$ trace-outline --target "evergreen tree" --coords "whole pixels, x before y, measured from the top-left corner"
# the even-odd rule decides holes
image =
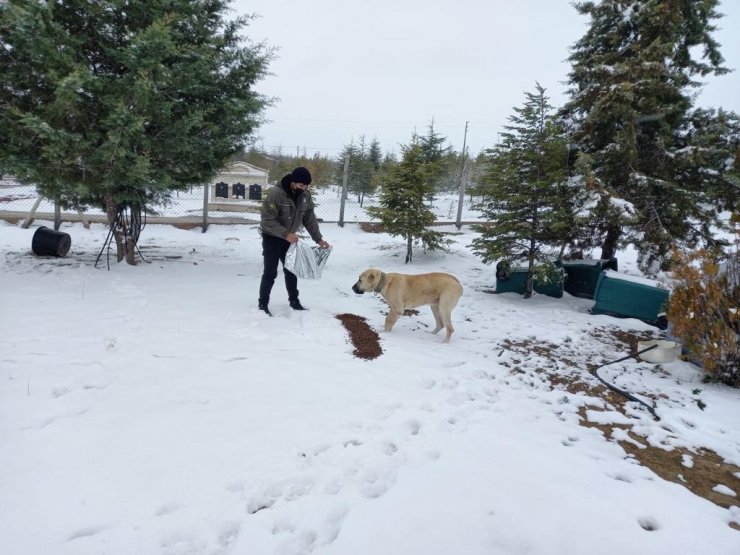
[[[370,157],[377,155],[365,144],[365,137],[361,135],[358,146],[353,143],[345,145],[337,160],[336,173],[337,181],[341,182],[343,178],[344,164],[345,159],[349,159],[347,186],[347,191],[356,195],[358,204],[362,206],[366,196],[374,194],[376,187],[373,180],[373,177],[377,170],[375,166],[375,161]],[[380,148],[376,140],[375,142],[377,147]]]
[[[387,152],[383,157],[381,165],[381,171],[387,171],[392,167],[398,162],[396,156],[394,152]]]
[[[571,98],[562,112],[573,126],[573,136],[579,148],[593,159],[593,176],[604,193],[598,211],[603,220],[601,258],[612,258],[622,238],[637,245],[642,269],[649,273],[655,272],[666,260],[671,244],[708,240],[705,230],[717,223],[717,195],[708,191],[695,180],[687,180],[682,161],[676,155],[682,147],[680,139],[692,102],[692,90],[699,85],[694,77],[726,73],[718,45],[712,37],[713,21],[721,17],[715,10],[718,0],[685,1],[663,0],[602,0],[574,4],[579,13],[590,17],[590,25],[585,35],[574,45],[570,58],[572,69],[569,77]]]
[[[740,156],[740,117],[735,113],[720,109],[719,110],[699,108],[690,113],[684,125],[678,132],[675,153],[678,170],[684,175],[684,179],[691,184],[692,189],[704,188],[718,210],[736,212],[739,208],[738,204],[740,193],[740,167],[738,163]]]
[[[450,146],[444,147],[443,145],[447,142],[447,138],[439,133],[434,128],[434,119],[432,119],[427,129],[427,134],[417,138],[422,151],[422,156],[424,161],[437,163],[439,170],[437,174],[434,178],[433,188],[429,198],[429,202],[433,202],[435,193],[449,183],[451,166],[450,165]]]
[[[425,160],[424,150],[416,139],[409,144],[402,146],[402,160],[390,168],[388,172],[382,176],[379,206],[365,209],[371,216],[379,219],[387,232],[394,236],[405,238],[407,247],[405,263],[412,262],[412,251],[414,243],[421,242],[424,250],[434,250],[443,248],[446,242],[441,232],[430,230],[429,226],[435,222],[435,214],[431,209],[427,200],[434,187],[433,181],[439,170],[439,162]]]
[[[228,158],[240,150],[261,121],[261,113],[270,100],[254,91],[254,83],[265,75],[272,51],[263,45],[244,45],[240,33],[250,18],[227,21],[228,2],[219,0],[143,0],[139,2],[116,0],[41,2],[34,0],[10,0],[0,4],[0,65],[4,77],[0,89],[0,120],[4,126],[0,139],[0,165],[24,182],[36,184],[41,195],[58,200],[63,207],[82,209],[92,205],[106,210],[118,249],[118,257],[132,263],[141,226],[128,224],[141,221],[141,212],[167,202],[173,191],[184,190],[192,184],[207,182]],[[129,209],[130,220],[120,216]]]
[[[370,152],[369,147],[366,143],[365,136],[361,135],[359,139],[359,143],[358,147],[359,155],[354,161],[354,168],[351,163],[350,172],[351,179],[349,186],[350,190],[357,194],[358,202],[361,208],[366,195],[370,195],[374,192],[372,179],[375,171],[374,164],[370,157]]]
[[[484,180],[485,171],[484,170],[490,157],[486,152],[482,151],[475,156],[475,158],[470,158],[468,174],[468,183],[466,190],[472,205],[474,197],[481,197],[485,194],[486,187]]]
[[[515,262],[527,263],[528,275],[525,298],[532,296],[534,278],[541,282],[552,281],[558,276],[553,260],[562,257],[565,246],[575,241],[582,226],[580,214],[588,196],[579,179],[568,180],[568,146],[563,132],[553,120],[554,116],[544,89],[537,83],[535,93],[525,93],[526,99],[522,107],[516,107],[500,143],[491,151],[488,168],[482,179],[482,192],[485,200],[480,207],[492,224],[480,228],[481,235],[473,241],[473,251],[487,263],[497,261],[508,266]]]
[[[378,172],[381,168],[383,161],[383,156],[381,147],[379,142],[377,138],[373,138],[370,145],[368,152],[368,159],[372,166],[373,172]]]
[[[449,147],[442,147],[447,140],[448,139],[434,130],[434,120],[432,119],[427,130],[427,134],[418,138],[418,140],[422,153],[423,158],[425,162],[437,162],[441,160],[445,154],[449,151]]]

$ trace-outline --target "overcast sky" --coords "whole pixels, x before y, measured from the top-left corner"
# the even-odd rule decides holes
[[[569,48],[584,34],[589,19],[579,15],[568,0],[311,0],[235,0],[232,5],[237,14],[259,13],[246,30],[248,37],[280,49],[270,67],[272,75],[256,85],[260,92],[278,99],[266,114],[270,122],[259,129],[260,145],[270,152],[281,146],[284,152],[313,154],[317,150],[334,157],[344,145],[364,135],[368,142],[376,136],[384,151],[400,152],[399,143],[407,143],[415,130],[423,134],[433,118],[436,129],[461,151],[468,120],[467,146],[471,155],[494,145],[514,106],[521,106],[525,91],[533,91],[537,80],[557,107],[565,101]],[[719,11],[724,15],[715,34],[728,67],[737,71],[708,81],[698,99],[698,105],[740,110],[740,0],[722,0]]]

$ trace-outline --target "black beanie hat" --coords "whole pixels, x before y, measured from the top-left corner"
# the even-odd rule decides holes
[[[304,167],[296,167],[291,174],[291,181],[295,183],[302,183],[306,185],[310,184],[312,180],[311,175],[308,169]]]

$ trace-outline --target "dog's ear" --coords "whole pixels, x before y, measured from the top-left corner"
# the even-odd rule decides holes
[[[369,283],[373,283],[376,281],[376,277],[374,272],[370,272],[368,275],[368,281]]]

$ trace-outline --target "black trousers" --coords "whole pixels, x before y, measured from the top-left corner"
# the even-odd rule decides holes
[[[261,280],[259,295],[259,303],[264,304],[269,303],[271,291],[278,273],[278,263],[282,262],[286,288],[288,293],[289,301],[298,301],[299,293],[297,286],[297,277],[291,272],[284,267],[285,257],[290,244],[287,240],[274,236],[263,234],[262,239],[264,268]]]

